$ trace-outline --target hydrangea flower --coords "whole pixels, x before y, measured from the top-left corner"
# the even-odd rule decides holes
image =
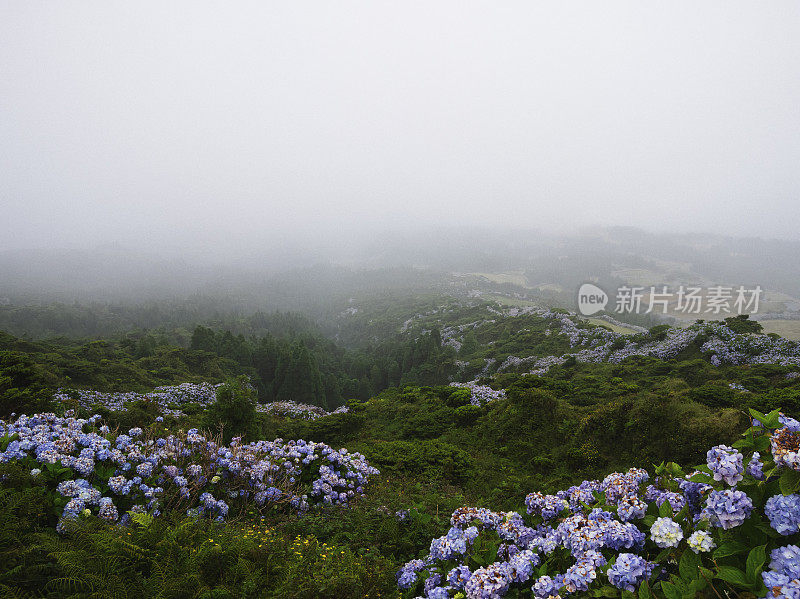
[[[625,522],[643,518],[646,512],[647,504],[640,499],[634,496],[628,496],[619,500],[617,504],[617,513],[620,519]]]
[[[743,491],[733,490],[715,491],[710,493],[706,500],[705,508],[701,514],[708,518],[713,525],[727,530],[741,525],[749,516],[753,508],[752,500]]]
[[[498,562],[475,570],[465,586],[466,595],[471,599],[492,599],[504,595],[512,582],[512,578],[507,563],[503,562]]]
[[[637,555],[629,553],[621,553],[607,572],[609,582],[614,586],[620,589],[632,592],[636,590],[637,585],[648,578],[654,567],[654,564]]]
[[[691,534],[687,540],[688,546],[696,553],[707,552],[716,547],[716,543],[714,541],[712,536],[707,532],[702,530],[698,530]]]
[[[557,516],[563,511],[569,509],[569,503],[565,500],[554,495],[544,495],[541,493],[535,492],[528,495],[525,500],[526,509],[529,514],[538,515],[542,517],[545,521],[551,520]]]
[[[57,463],[73,472],[59,483],[48,479],[54,491],[69,499],[62,515],[59,531],[65,530],[66,523],[87,510],[109,521],[117,520],[120,512],[136,511],[158,516],[165,505],[222,521],[234,508],[245,508],[250,500],[258,507],[268,501],[280,502],[302,514],[313,505],[345,505],[362,492],[370,477],[378,473],[360,454],[334,449],[324,444],[304,441],[259,441],[242,445],[240,438],[221,446],[207,440],[197,431],[148,440],[141,429],[133,428],[126,434],[117,434],[98,425],[99,416],[81,420],[69,414],[61,417],[48,413],[20,417],[10,422],[0,421],[1,433],[16,437],[0,453],[0,463],[35,458],[40,462]],[[204,470],[219,477],[213,496],[208,491],[208,481]],[[34,468],[30,475],[40,474],[42,469]],[[103,497],[100,488],[106,489],[110,497]],[[275,485],[287,487],[285,493]]]
[[[772,550],[771,555],[770,570],[762,573],[762,579],[769,590],[767,596],[779,597],[783,596],[790,597],[797,597],[800,593],[800,548],[795,545],[789,545]]]
[[[800,530],[800,495],[793,494],[788,496],[778,495],[770,497],[767,501],[764,507],[765,514],[769,520],[772,528],[782,535],[788,535],[796,533]]]
[[[760,452],[754,452],[751,459],[748,463],[746,470],[747,474],[748,474],[757,480],[764,480],[765,477],[763,471],[763,463],[760,459]]]
[[[770,440],[771,450],[776,466],[785,466],[795,470],[800,470],[800,432],[794,431],[787,427],[775,431]]]
[[[463,589],[471,576],[471,572],[467,566],[461,565],[451,570],[447,576],[447,581],[450,586],[457,589]]]
[[[651,528],[651,538],[656,545],[661,548],[677,547],[681,539],[683,539],[683,532],[679,524],[673,521],[671,518],[660,517],[656,519]]]
[[[579,591],[587,591],[589,585],[597,578],[597,573],[594,564],[586,560],[580,560],[568,568],[563,577],[563,586],[571,593]]]
[[[715,481],[725,481],[729,486],[734,486],[743,479],[743,455],[737,450],[725,445],[717,445],[707,452],[707,464],[713,475]]]
[[[536,581],[532,587],[532,591],[537,599],[554,599],[559,597],[559,592],[563,585],[563,576],[556,576],[554,579],[549,576],[541,576]]]
[[[419,571],[425,567],[424,561],[417,559],[410,561],[403,566],[396,576],[397,580],[397,584],[399,588],[404,589],[410,588],[417,580]]]

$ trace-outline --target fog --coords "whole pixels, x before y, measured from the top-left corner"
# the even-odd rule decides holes
[[[458,226],[564,228],[599,225],[632,225],[655,231],[691,231],[797,239],[800,179],[800,6],[795,2],[459,2],[169,2],[0,3],[0,243],[2,249],[59,248],[88,249],[110,243],[146,251],[208,256],[272,255],[308,244],[319,253],[380,236],[382,232]]]

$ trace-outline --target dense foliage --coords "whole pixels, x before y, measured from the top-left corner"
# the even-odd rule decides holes
[[[479,582],[515,563],[507,595],[529,596],[574,583],[576,595],[639,592],[646,573],[648,593],[658,596],[764,593],[762,572],[770,571],[771,549],[791,543],[783,534],[794,521],[768,516],[793,513],[794,482],[777,470],[771,480],[757,481],[758,465],[769,476],[771,451],[765,429],[751,429],[751,408],[768,430],[782,423],[774,410],[800,414],[800,378],[795,344],[759,334],[757,323],[738,318],[722,324],[701,323],[686,332],[660,327],[626,337],[557,311],[504,308],[485,302],[430,302],[426,300],[386,311],[354,309],[341,315],[342,328],[354,345],[347,348],[325,338],[310,323],[286,317],[248,336],[235,326],[202,325],[187,329],[182,340],[171,332],[135,332],[116,339],[27,341],[7,335],[0,337],[0,409],[4,424],[0,470],[0,588],[8,596],[114,596],[231,597],[344,597],[478,594]],[[689,516],[707,509],[710,492],[744,492],[759,520],[756,527],[702,527]],[[566,528],[598,530],[611,521],[640,530],[630,547],[601,546],[582,553],[578,571]],[[688,499],[680,483],[697,463],[709,469],[709,447],[723,478],[692,483],[708,485],[699,512],[677,504]],[[547,545],[543,524],[562,531],[552,552],[529,546],[530,538],[513,535],[529,527]],[[630,489],[624,506],[608,495],[613,480]],[[763,544],[764,562],[748,566],[747,556]],[[680,544],[662,557],[659,544],[677,538],[680,527]],[[791,571],[779,557],[772,569],[777,577]],[[702,566],[709,585],[685,574]],[[523,585],[526,555],[537,563]],[[399,589],[395,574],[415,569]],[[619,512],[638,514],[644,504],[644,516],[622,521]],[[793,471],[786,453],[780,455],[783,472]],[[735,540],[735,552],[724,556],[719,550]],[[429,554],[441,563],[439,572],[430,571]],[[692,551],[716,543],[711,554]]]

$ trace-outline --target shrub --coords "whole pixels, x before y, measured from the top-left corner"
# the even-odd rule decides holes
[[[208,407],[204,420],[206,427],[213,430],[222,429],[225,441],[229,442],[233,437],[238,436],[252,435],[255,431],[256,412],[255,407],[257,399],[255,390],[249,383],[247,377],[241,376],[236,379],[229,381],[217,390],[217,401]]]

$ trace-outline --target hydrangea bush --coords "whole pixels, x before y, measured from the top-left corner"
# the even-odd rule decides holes
[[[153,391],[147,393],[125,392],[106,392],[84,389],[60,389],[54,394],[53,398],[56,404],[74,405],[76,401],[80,407],[91,412],[96,406],[101,406],[113,411],[120,411],[125,409],[126,404],[139,401],[147,401],[156,404],[164,414],[178,416],[183,414],[180,407],[192,403],[207,407],[217,400],[217,390],[224,384],[198,383],[187,383],[176,385],[156,387]]]
[[[59,530],[77,517],[96,515],[106,520],[128,522],[130,513],[146,513],[156,517],[167,510],[223,521],[229,513],[275,509],[291,510],[301,513],[320,505],[346,505],[362,493],[370,478],[380,473],[359,454],[304,440],[259,441],[245,444],[235,437],[228,446],[205,437],[196,430],[157,438],[136,427],[125,433],[113,432],[95,416],[87,419],[75,418],[68,412],[64,418],[48,413],[21,416],[10,422],[0,420],[0,464],[10,464],[29,472],[31,485],[43,486],[51,493]]]
[[[765,415],[751,409],[753,425],[733,447],[721,445],[708,451],[707,462],[688,473],[675,463],[656,465],[652,476],[642,468],[610,474],[602,480],[590,480],[551,495],[534,492],[525,497],[525,509],[518,512],[496,512],[486,508],[461,507],[452,514],[449,531],[432,541],[426,556],[407,562],[397,575],[398,586],[409,597],[472,599],[489,599],[503,596],[553,598],[574,594],[578,596],[679,599],[693,596],[724,597],[800,597],[800,423],[775,411]]]
[[[306,420],[312,421],[327,416],[334,414],[349,413],[349,406],[341,406],[329,412],[320,407],[291,401],[277,401],[264,404],[257,404],[256,411],[264,413],[271,414],[286,418]]]

